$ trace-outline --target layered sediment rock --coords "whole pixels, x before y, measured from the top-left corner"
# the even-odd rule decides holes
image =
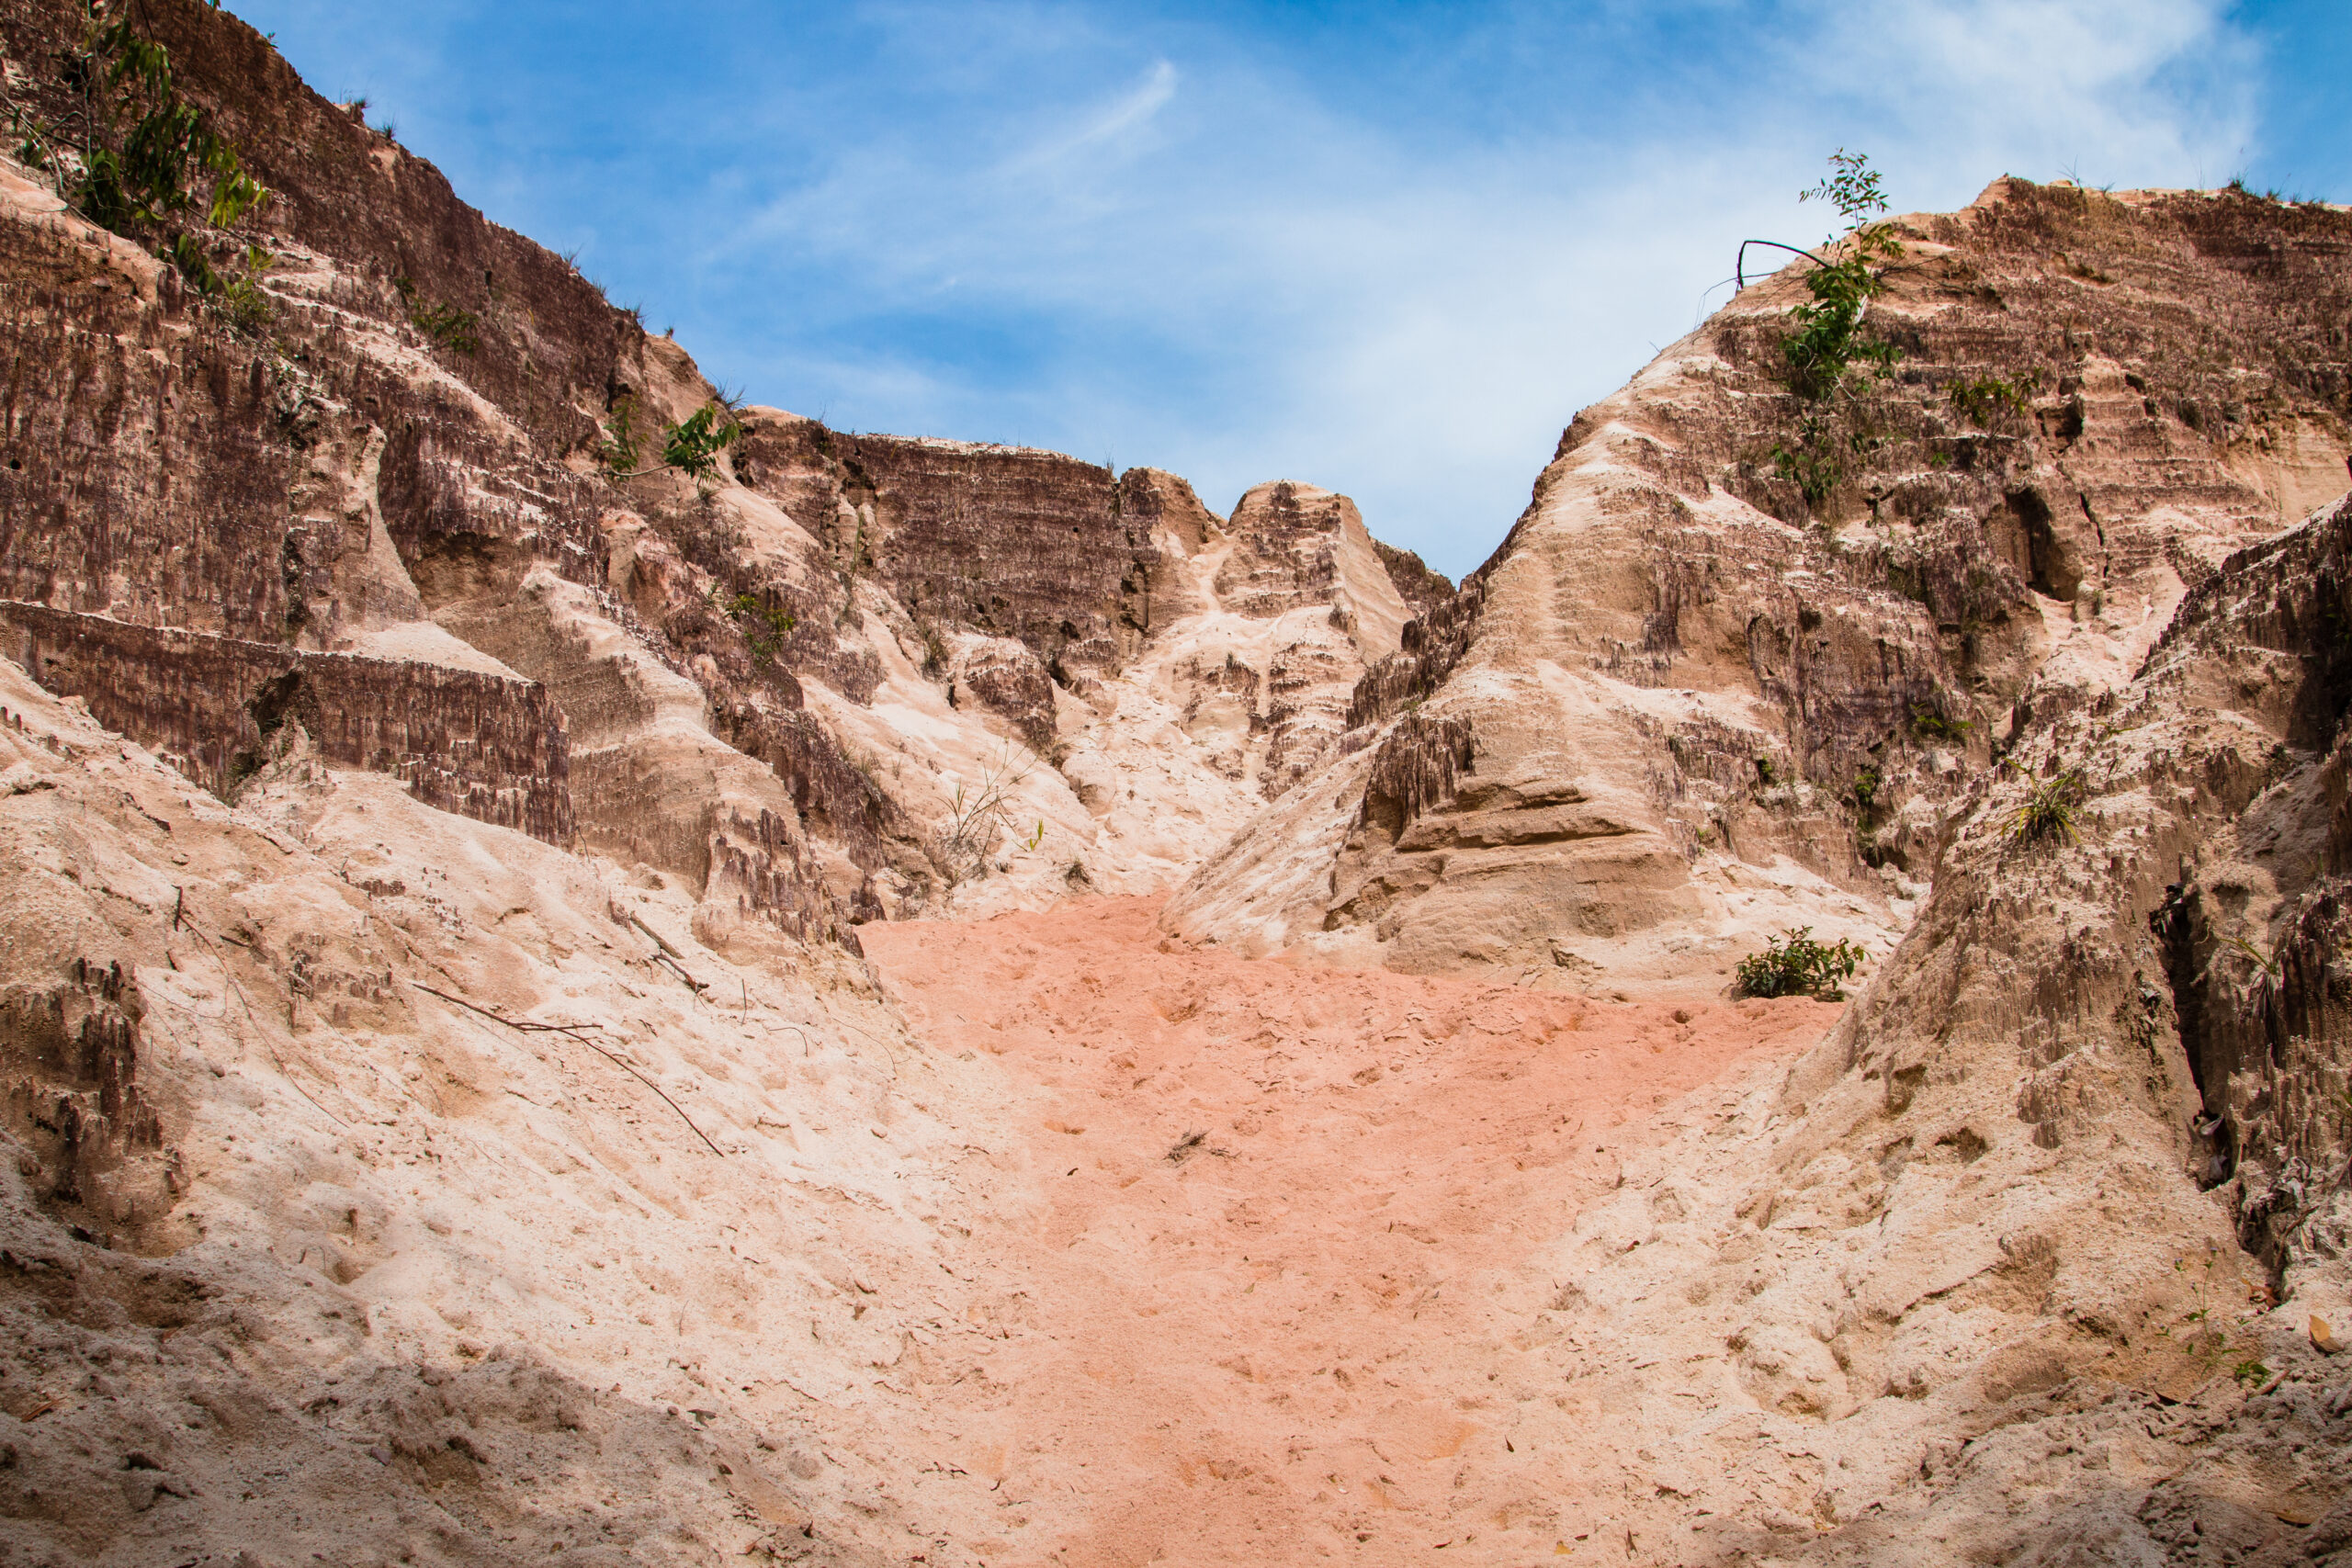
[[[1333,748],[1345,691],[1394,641],[1403,605],[1345,500],[1298,489],[1230,533],[1179,478],[1020,448],[838,432],[777,410],[741,410],[742,436],[697,480],[662,464],[663,430],[716,398],[685,354],[610,306],[574,269],[461,204],[433,168],[302,86],[257,34],[201,7],[164,5],[150,21],[187,92],[276,192],[252,224],[277,259],[261,277],[266,325],[232,321],[137,246],[82,221],[28,169],[0,175],[0,276],[20,357],[0,487],[0,588],[54,644],[74,616],[81,663],[44,655],[35,668],[219,790],[249,768],[287,705],[264,690],[296,675],[306,731],[328,765],[395,770],[427,799],[689,881],[713,935],[763,923],[796,939],[842,941],[859,919],[973,904],[972,878],[994,880],[984,903],[1169,882],[1268,794],[1313,773]],[[82,45],[79,12],[30,0],[0,18],[26,110],[73,111],[57,63]],[[1152,784],[1103,784],[1115,682],[1171,637],[1187,650],[1126,688],[1184,715],[1141,749]],[[1213,610],[1202,558],[1284,564],[1283,619],[1255,601],[1215,650],[1178,628]],[[958,822],[959,805],[1018,777],[986,825]],[[1172,839],[1148,820],[1171,799],[1190,815]],[[1102,825],[1110,800],[1134,803],[1124,831]],[[177,650],[185,668],[141,673],[142,660]],[[1247,677],[1248,710],[1227,715],[1227,687]],[[1285,513],[1295,492],[1323,510],[1304,522]],[[986,853],[943,851],[977,834]]]
[[[2328,322],[2344,303],[2352,217],[2239,196],[2108,195],[2003,180],[1961,215],[1899,220],[1905,248],[1868,327],[1902,352],[1890,379],[1855,378],[1826,401],[1792,385],[1780,347],[1804,264],[1743,295],[1608,400],[1578,414],[1507,542],[1453,597],[1423,612],[1354,694],[1347,746],[1382,759],[1326,795],[1329,823],[1268,819],[1262,830],[1322,845],[1324,875],[1263,877],[1249,835],[1201,873],[1170,911],[1171,930],[1423,969],[1504,963],[1571,985],[1603,968],[1621,985],[1728,969],[1765,930],[1802,923],[1883,946],[1905,923],[1936,860],[1949,803],[2028,725],[2120,685],[2189,591],[2229,552],[2343,489],[2349,428],[2342,348]],[[1438,802],[1394,800],[1366,781],[1427,771],[1410,753],[1436,732],[1394,720],[1409,707],[1471,728],[1462,787]]]
[[[419,801],[566,845],[573,829],[563,718],[543,686],[521,679],[424,663],[328,654],[58,612],[42,605],[0,602],[0,649],[53,692],[80,698],[107,728],[140,737],[206,787],[225,795],[290,746],[310,742],[320,762],[398,775]]]
[[[1666,1562],[2296,1561],[2352,1541],[2346,1187],[2346,846],[2352,504],[2286,527],[2344,489],[2347,215],[2231,194],[2106,196],[2006,181],[1955,218],[1915,218],[1868,327],[1904,350],[1894,378],[1809,398],[1784,373],[1792,276],[1763,284],[1572,426],[1506,547],[1458,590],[1369,536],[1346,497],[1284,481],[1212,513],[1181,479],[1021,449],[844,433],[767,409],[699,476],[660,462],[663,426],[718,405],[694,365],[549,255],[463,207],[432,168],[303,88],[257,34],[194,0],[143,0],[181,79],[272,185],[265,333],[0,160],[0,323],[18,358],[0,439],[0,1543],[37,1561],[729,1559],[1132,1562],[1139,1553]],[[877,941],[928,1000],[902,1009],[860,956],[859,924],[1153,890],[1199,869],[1170,922],[1226,948],[1476,975],[1317,974],[1163,941],[1146,899]],[[1892,949],[1824,1044],[1824,1005],[1722,998],[1726,960],[1791,923]],[[11,102],[65,113],[86,17],[60,0],[0,4]]]
[[[1733,1120],[1641,1168],[1658,1245],[1624,1257],[1612,1243],[1639,1205],[1582,1222],[1560,1265],[1578,1269],[1617,1359],[1596,1394],[1615,1408],[1663,1409],[1648,1360],[1679,1344],[1726,1349],[1730,1374],[1762,1414],[1759,1435],[1807,1433],[1826,1461],[1812,1541],[1771,1548],[1792,1562],[2044,1560],[2098,1547],[2109,1561],[2194,1562],[2192,1542],[2222,1532],[2281,1562],[2352,1525],[2332,1326],[2347,1306],[2345,1084],[2352,1045],[2323,976],[2340,970],[2340,800],[2348,687],[2341,646],[2352,501],[2225,560],[2185,602],[2132,680],[2020,735],[2006,769],[1978,776],[1960,801],[1933,894],[1901,945],[1827,1041]],[[1758,1551],[1772,1534],[1770,1511],[1731,1499],[1771,1485],[1719,1439],[1654,1429],[1621,1438],[1668,1472],[1717,1478],[1690,1498],[1717,1518],[1744,1506],[1751,1523],[1724,1531],[1685,1507],[1653,1517],[1686,1561]],[[2028,1514],[2004,1505],[2026,1486],[2042,1502]]]

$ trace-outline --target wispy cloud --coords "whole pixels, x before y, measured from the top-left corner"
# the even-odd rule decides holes
[[[1076,153],[1118,141],[1125,133],[1148,124],[1175,95],[1179,73],[1173,64],[1163,59],[1155,62],[1133,88],[1114,99],[1071,134],[1057,141],[1033,148],[1021,162],[1031,166],[1059,163]]]

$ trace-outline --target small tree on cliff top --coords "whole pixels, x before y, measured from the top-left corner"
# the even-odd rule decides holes
[[[1831,155],[1832,174],[1799,196],[1801,200],[1826,201],[1847,220],[1847,231],[1828,243],[1838,259],[1823,262],[1804,278],[1814,300],[1791,313],[1798,330],[1782,344],[1794,389],[1808,399],[1824,399],[1842,386],[1848,371],[1858,364],[1869,365],[1881,378],[1890,375],[1900,352],[1891,344],[1865,339],[1860,330],[1870,299],[1886,291],[1879,264],[1901,255],[1890,224],[1872,220],[1887,208],[1879,173],[1870,168],[1867,155],[1841,150]]]

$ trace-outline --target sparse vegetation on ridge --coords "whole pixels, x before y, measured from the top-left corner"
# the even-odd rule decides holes
[[[256,245],[241,248],[242,271],[234,277],[222,275],[210,259],[214,240],[202,230],[227,231],[268,202],[273,193],[243,170],[238,148],[214,130],[209,113],[184,100],[175,83],[169,51],[139,29],[137,6],[114,7],[91,0],[84,46],[65,62],[64,77],[82,97],[74,123],[52,125],[11,105],[8,118],[18,161],[49,174],[59,197],[82,216],[167,260],[231,326],[251,331],[267,321],[268,302],[254,279],[274,258]]]
[[[1508,544],[1458,592],[1372,563],[1339,499],[1206,506],[1180,480],[1024,448],[850,433],[751,410],[343,112],[306,98],[230,17],[178,0],[134,3],[291,214],[267,345],[241,344],[175,273],[20,186],[1,270],[18,368],[0,565],[49,598],[0,606],[29,664],[0,665],[0,826],[29,848],[7,863],[12,1188],[0,1303],[10,1483],[52,1506],[9,1527],[52,1560],[175,1534],[181,1557],[380,1562],[429,1524],[445,1556],[575,1557],[605,1536],[732,1557],[988,1557],[1049,1545],[1279,1562],[1317,1543],[1418,1560],[1698,1562],[1748,1547],[1898,1567],[2064,1556],[2090,1528],[2151,1562],[2199,1538],[2256,1562],[2308,1547],[2352,1484],[2346,1020],[2328,989],[2352,923],[2326,856],[2352,504],[2244,550],[2274,500],[2229,458],[2296,468],[2352,416],[2339,366],[2352,213],[2284,214],[2246,199],[1997,186],[1964,214],[1914,217],[1858,332],[1903,347],[1891,378],[1856,360],[1825,398],[1800,396],[1782,350],[1811,262],[1793,265],[1569,430]],[[4,90],[59,118],[84,0],[18,0]],[[2028,790],[2072,768],[2080,845],[2022,848],[2008,831]],[[479,359],[427,339],[438,301],[481,311]],[[700,444],[745,426],[690,485],[670,448],[701,410]],[[1045,1371],[1057,1346],[1086,1349],[1080,1394]],[[2062,271],[2070,250],[2129,279],[2098,290]],[[1813,513],[1774,442],[1817,459]]]
[[[1847,230],[1826,247],[1828,254],[1803,252],[1815,265],[1803,279],[1813,299],[1790,311],[1793,330],[1780,344],[1788,389],[1811,410],[1803,416],[1795,441],[1776,441],[1770,453],[1775,477],[1795,484],[1809,508],[1820,508],[1848,477],[1850,465],[1882,444],[1882,437],[1846,406],[1855,401],[1857,372],[1868,371],[1864,379],[1887,379],[1901,354],[1897,346],[1865,331],[1869,300],[1885,292],[1884,265],[1903,254],[1889,224],[1873,220],[1887,209],[1879,174],[1870,167],[1867,155],[1840,150],[1830,157],[1832,173],[1799,197],[1827,202],[1848,220]]]
[[[661,434],[662,466],[685,473],[702,485],[717,477],[718,455],[741,438],[743,427],[721,401],[704,406],[683,421],[664,423]],[[612,405],[609,431],[596,447],[596,456],[615,479],[634,479],[650,470],[640,466],[642,435],[636,426],[638,402],[634,395],[624,395]]]
[[[1869,167],[1867,155],[1840,150],[1830,157],[1833,173],[1799,198],[1828,202],[1848,220],[1848,229],[1830,244],[1838,258],[1816,265],[1804,279],[1813,300],[1790,313],[1797,330],[1781,344],[1794,390],[1810,400],[1823,400],[1842,389],[1849,373],[1857,366],[1868,367],[1879,379],[1889,376],[1901,353],[1894,344],[1864,334],[1862,328],[1869,300],[1885,292],[1882,263],[1900,257],[1901,250],[1889,224],[1871,220],[1887,209],[1879,174]]]

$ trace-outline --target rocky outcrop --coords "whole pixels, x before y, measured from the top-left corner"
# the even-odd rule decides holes
[[[1765,931],[1802,924],[1884,947],[1908,919],[1939,850],[1942,815],[1990,757],[2031,724],[2119,686],[2188,592],[2230,552],[2343,489],[2350,404],[2326,311],[2340,308],[2352,218],[2243,196],[2106,195],[2004,180],[1962,215],[1900,220],[1905,249],[1868,325],[1902,355],[1888,379],[1859,378],[1826,402],[1791,384],[1780,346],[1803,264],[1745,294],[1610,400],[1577,415],[1505,545],[1453,598],[1421,615],[1353,695],[1347,747],[1414,748],[1415,732],[1382,733],[1408,707],[1471,727],[1473,779],[1406,839],[1357,795],[1334,791],[1329,809],[1357,825],[1335,838],[1327,877],[1261,887],[1212,862],[1170,909],[1171,928],[1197,941],[1247,929],[1252,942],[1425,970],[1501,963],[1566,985],[1596,964],[1625,985],[1729,967]],[[1527,818],[1532,803],[1576,808],[1577,820]]]
[[[280,197],[250,229],[278,258],[238,311],[63,209],[48,175],[0,160],[0,326],[19,361],[0,412],[0,1556],[98,1562],[757,1558],[1223,1559],[1719,1562],[2291,1561],[2351,1540],[2346,968],[2352,519],[2344,487],[2347,214],[2229,194],[2107,196],[2005,181],[1962,215],[1912,219],[1867,327],[1903,358],[1827,398],[1786,369],[1792,275],[1763,283],[1571,427],[1505,547],[1457,590],[1371,537],[1345,496],[1285,480],[1212,513],[1181,479],[1023,449],[843,433],[775,409],[727,409],[690,361],[353,115],[310,96],[252,30],[195,0],[148,0],[134,13]],[[1724,997],[1728,961],[1791,924],[1868,941],[1879,961],[1854,1005]],[[86,16],[57,0],[0,3],[11,107],[70,111]],[[743,435],[695,465],[664,462],[665,427],[707,412]],[[1024,910],[1095,893],[1150,894],[941,931],[873,922]]]
[[[0,602],[0,649],[53,692],[80,698],[110,728],[140,737],[206,787],[224,796],[301,739],[324,764],[392,773],[425,804],[523,831],[551,843],[569,844],[573,828],[564,720],[544,687],[525,680],[417,662],[325,654],[59,612],[41,605]]]
[[[2342,634],[2352,608],[2352,500],[2290,534],[2238,554],[2190,594],[2134,687],[2086,725],[2062,725],[2051,739],[2052,758],[2064,776],[2079,777],[2100,816],[2104,797],[2131,783],[2171,806],[2174,818],[2132,886],[2131,913],[2145,919],[2154,947],[2132,954],[2173,998],[2172,1015],[2195,1096],[2189,1173],[2230,1196],[2241,1244],[2280,1277],[2292,1263],[2343,1256],[2352,1244],[2352,1204],[2343,1190],[2352,1161],[2352,1026],[2340,998],[2352,832],[2345,809],[2346,763],[2352,761],[2352,648]]]
[[[572,267],[464,206],[433,168],[304,87],[257,33],[205,6],[164,3],[141,21],[172,53],[175,80],[277,193],[240,236],[266,243],[263,331],[227,317],[141,249],[67,212],[39,170],[0,171],[0,276],[18,356],[0,487],[0,588],[51,640],[36,669],[224,791],[278,736],[279,682],[326,766],[397,769],[423,798],[608,855],[702,888],[713,933],[752,918],[799,939],[842,940],[855,920],[934,903],[944,877],[928,847],[955,784],[875,765],[896,739],[870,717],[878,693],[944,710],[956,756],[1055,747],[1069,699],[1099,693],[1171,618],[1203,607],[1172,562],[1216,525],[1180,479],[1108,470],[1046,452],[837,433],[777,411],[746,411],[743,436],[699,483],[662,464],[662,426],[711,405],[714,394],[684,353],[611,306]],[[31,0],[0,14],[17,107],[54,119],[79,111],[62,68],[85,42],[79,9]],[[1051,769],[1032,769],[1035,812],[1090,821]],[[1075,854],[1035,870],[1057,893]]]
[[[1493,1142],[1480,1202],[1510,1203],[1554,1145],[1603,1158],[1602,1193],[1527,1244],[1527,1275],[1480,1290],[1487,1420],[1534,1463],[1553,1540],[1615,1538],[1631,1562],[2205,1562],[2218,1540],[2249,1562],[2322,1561],[2352,1526],[2351,1407],[2338,1327],[2352,1304],[2343,1087],[2352,1056],[2340,1011],[2340,778],[2351,698],[2341,638],[2352,516],[2347,500],[2289,533],[2223,558],[2115,690],[2026,724],[1998,768],[1973,773],[1957,795],[1933,890],[1901,941],[1819,1046],[1679,1103],[1674,1135],[1628,1152],[1623,1128],[1557,1111],[1549,1139]],[[1411,739],[1375,766],[1334,769],[1404,837],[1538,810],[1589,820],[1595,805],[1480,802],[1478,816],[1428,807],[1481,787],[1425,705],[1393,732]],[[1692,977],[1668,1052],[1695,1050],[1713,987]],[[1531,1046],[1530,1081],[1578,1035]],[[1512,1461],[1493,1457],[1456,1472],[1487,1483]],[[1643,1011],[1600,1002],[1599,1029]]]
[[[1111,470],[1053,452],[948,441],[840,434],[806,419],[753,415],[735,461],[737,474],[801,525],[821,547],[839,596],[861,574],[877,583],[917,623],[942,631],[963,629],[1018,642],[1063,682],[1115,671],[1151,628],[1150,585],[1160,560],[1148,525],[1134,525],[1121,514],[1119,488]]]
[[[1373,546],[1396,591],[1416,615],[1427,615],[1453,595],[1454,584],[1442,574],[1430,570],[1417,553],[1394,547],[1375,539]]]
[[[1979,1461],[1930,1436],[1917,1480],[1810,1550],[1806,1560],[1943,1561],[1941,1541],[2010,1559],[2070,1549],[2094,1523],[2158,1561],[2185,1519],[2225,1517],[2225,1498],[2262,1507],[2237,1529],[2284,1552],[2352,1486],[2328,1427],[2322,1324],[2341,1314],[2351,1205],[2341,1094],[2352,1052],[2336,1012],[2317,996],[2345,957],[2335,940],[2341,733],[2352,702],[2340,644],[2352,501],[2281,537],[2229,558],[2188,599],[2132,680],[2020,736],[2006,768],[1972,784],[1919,920],[1826,1043],[1791,1072],[1778,1097],[1781,1154],[1745,1210],[1760,1236],[1810,1223],[1821,1228],[1777,1252],[1789,1289],[1823,1303],[1821,1347],[1747,1327],[1731,1339],[1742,1378],[1765,1404],[1826,1400],[1846,1466],[1866,1471],[1861,1446],[1964,1419]],[[2028,1519],[1988,1506],[1988,1488],[2016,1486],[2031,1447],[2091,1404],[2152,1413],[2187,1400],[2200,1411],[2187,1427],[2145,1426],[2168,1463],[2127,1469],[2080,1452],[2034,1478],[2052,1505]],[[1619,1287],[1696,1300],[1725,1274],[1702,1264],[1673,1279],[1638,1268]],[[1974,1324],[1939,1324],[1931,1300],[1981,1303]]]
[[[164,1137],[161,1115],[140,1084],[141,998],[119,962],[100,968],[80,958],[64,973],[46,984],[14,984],[0,989],[0,1073],[6,1076],[6,1130],[26,1151],[24,1174],[47,1211],[71,1221],[94,1219],[102,1230],[161,1218],[182,1190],[185,1174]]]
[[[666,1299],[671,1348],[704,1369],[741,1359],[717,1344],[765,1336],[779,1311],[893,1283],[867,1240],[907,1224],[900,1176],[857,1171],[880,1145],[861,1121],[822,1197],[806,1197],[767,1156],[785,1122],[888,1100],[888,1046],[842,1043],[888,1028],[854,963],[821,942],[738,970],[691,934],[696,900],[681,887],[628,886],[552,845],[419,803],[390,780],[363,771],[266,768],[229,807],[0,660],[0,1414],[13,1459],[0,1468],[0,1541],[14,1554],[92,1562],[236,1551],[349,1560],[413,1550],[463,1562],[678,1537],[856,1555],[865,1526],[834,1521],[814,1435],[780,1407],[753,1418],[661,1358],[588,1349],[583,1330],[634,1339]],[[694,1062],[742,1080],[764,1109],[719,1111]],[[524,1498],[552,1481],[558,1454],[586,1488],[553,1511]],[[871,1360],[887,1320],[863,1312],[855,1354]],[[761,1266],[692,1237],[724,1226]],[[770,1276],[771,1233],[808,1271]],[[589,1477],[634,1480],[602,1504]],[[837,1200],[855,1213],[846,1232],[820,1213]],[[570,1292],[560,1318],[527,1304]]]

